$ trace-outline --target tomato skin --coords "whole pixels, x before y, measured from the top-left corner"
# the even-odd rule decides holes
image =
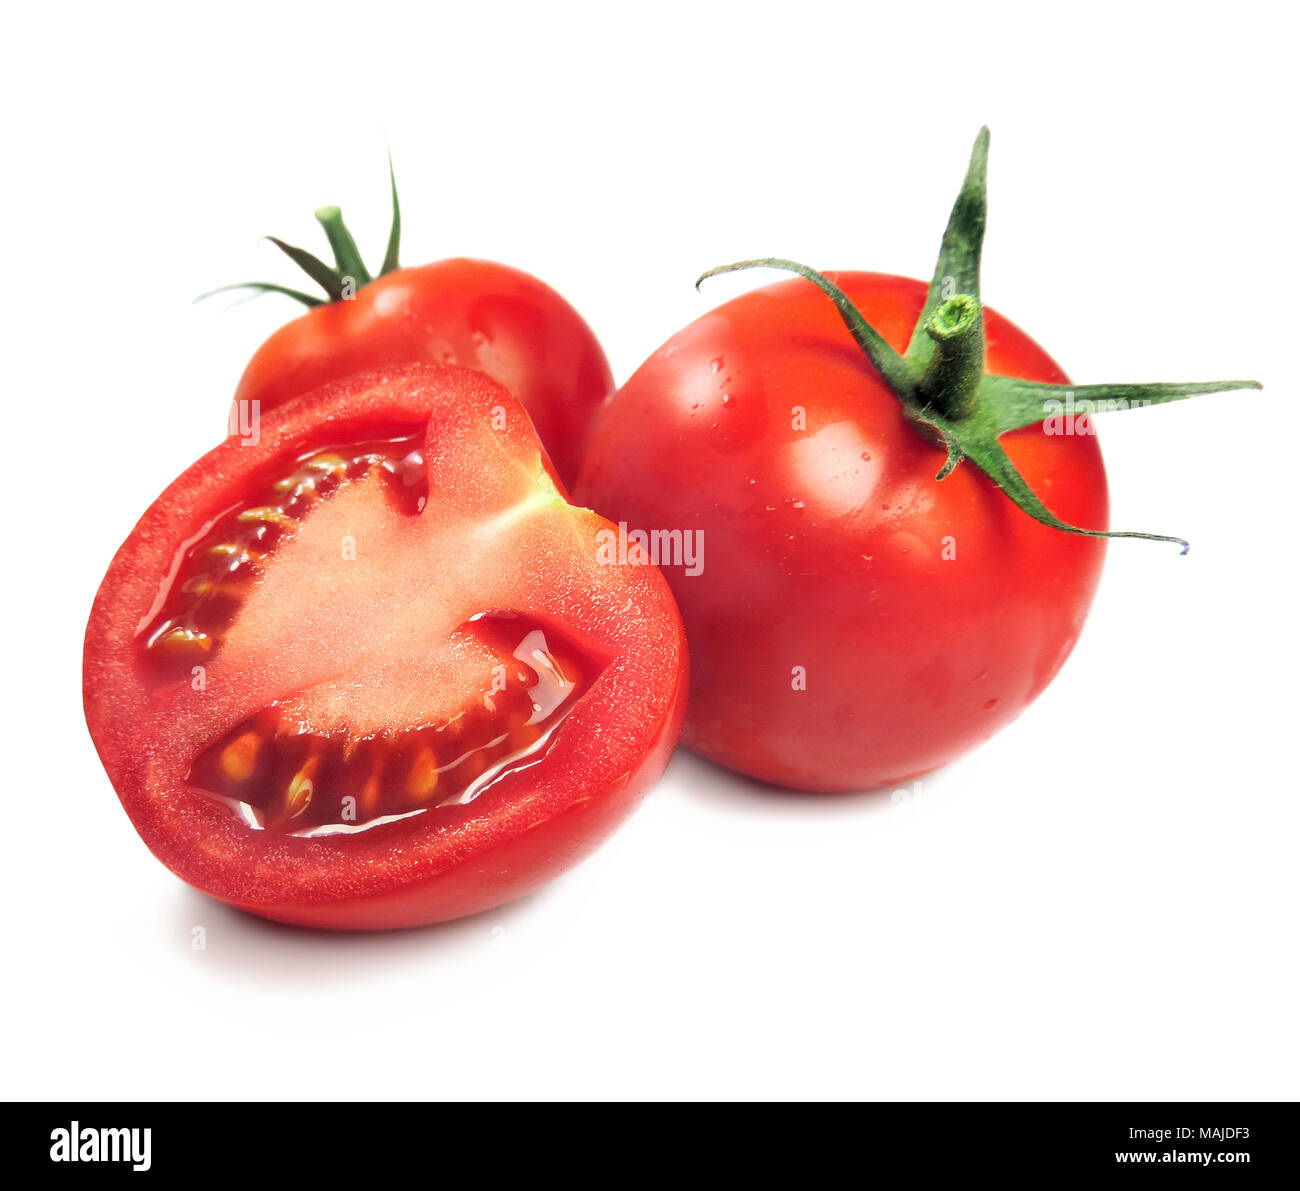
[[[239,382],[234,401],[260,401],[264,414],[304,393],[353,374],[405,363],[457,364],[481,370],[504,385],[524,406],[566,484],[575,478],[592,417],[614,388],[609,365],[595,336],[579,314],[554,290],[525,272],[492,262],[458,258],[396,270],[360,288],[352,298],[316,307],[274,332],[251,358]]]
[[[768,782],[815,791],[876,788],[914,779],[951,761],[1007,724],[1042,691],[1064,662],[1080,633],[1100,575],[1106,541],[1058,532],[1030,519],[969,463],[936,483],[945,453],[906,421],[901,406],[854,344],[830,302],[805,280],[791,280],[750,292],[701,317],[654,353],[615,396],[596,426],[577,490],[577,499],[633,528],[701,530],[705,562],[700,575],[665,569],[686,625],[693,667],[683,743],[725,766]],[[1001,442],[1026,479],[1059,517],[1090,528],[1106,528],[1109,498],[1095,435],[1050,436],[1036,425],[1005,435]],[[894,349],[903,351],[927,296],[925,283],[900,277],[842,271],[829,274]],[[989,372],[1065,384],[1065,374],[1034,342],[996,312],[986,309]],[[797,406],[806,410],[806,430],[792,426]],[[798,666],[807,689],[794,690]]]
[[[342,929],[383,929],[437,922],[491,908],[533,890],[586,855],[629,813],[663,770],[681,727],[687,678],[684,634],[668,587],[655,567],[599,568],[586,545],[607,525],[593,513],[564,503],[527,416],[502,386],[467,368],[419,365],[356,377],[318,391],[264,418],[256,447],[229,438],[183,473],[152,505],[114,558],[97,595],[86,631],[82,686],[88,727],[113,786],[143,841],[175,874],[214,898],[267,918],[298,925]],[[229,727],[279,696],[307,659],[369,691],[383,712],[383,686],[361,682],[388,627],[372,627],[369,645],[357,641],[382,614],[373,606],[347,609],[335,585],[290,609],[293,640],[267,638],[265,648],[237,665],[234,633],[209,666],[204,691],[192,691],[187,674],[161,687],[141,667],[140,635],[180,546],[248,490],[249,476],[306,444],[364,439],[375,427],[426,419],[430,525],[463,521],[468,537],[498,543],[514,569],[497,566],[482,578],[490,606],[512,605],[566,625],[609,661],[560,726],[540,760],[505,774],[468,805],[317,840],[250,829],[227,810],[186,787],[191,759]],[[387,543],[363,522],[361,557],[376,555],[376,574],[388,576]],[[418,581],[438,584],[438,553]],[[420,592],[395,592],[393,608],[413,603]],[[452,620],[478,608],[473,588]],[[419,518],[402,522],[414,542]]]

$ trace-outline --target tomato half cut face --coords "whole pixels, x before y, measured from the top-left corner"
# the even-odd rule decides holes
[[[234,436],[189,469],[150,508],[112,562],[93,607],[84,648],[85,707],[91,734],[123,805],[149,848],[182,878],[215,897],[271,919],[322,927],[379,928],[438,921],[482,910],[528,892],[586,853],[631,809],[665,766],[682,721],[686,657],[680,620],[665,580],[651,565],[608,565],[597,545],[606,521],[563,500],[526,413],[500,385],[470,370],[421,364],[340,382],[262,418],[259,441]]]

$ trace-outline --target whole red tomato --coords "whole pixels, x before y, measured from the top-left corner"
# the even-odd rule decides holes
[[[305,251],[271,239],[324,288],[328,302],[285,287],[255,283],[247,287],[286,293],[311,306],[309,312],[274,332],[250,359],[235,392],[236,418],[241,404],[256,401],[264,413],[301,394],[355,373],[410,362],[457,364],[478,369],[505,385],[527,410],[562,479],[569,485],[576,478],[592,416],[613,389],[612,374],[599,342],[579,314],[555,291],[526,272],[485,260],[451,259],[409,268],[398,268],[397,257],[401,223],[393,186],[394,222],[387,255],[379,275],[372,280],[335,207],[316,212],[330,239],[337,264],[332,268]]]
[[[1080,635],[1103,565],[1108,508],[1105,471],[1089,420],[1070,413],[1087,401],[1164,401],[1223,386],[1069,386],[1064,372],[1031,338],[978,301],[978,265],[983,226],[985,133],[981,135],[932,283],[870,273],[816,274],[790,262],[765,261],[806,275],[729,301],[670,338],[622,387],[598,423],[577,489],[578,498],[633,531],[692,534],[697,565],[665,567],[685,623],[691,655],[691,690],[683,741],[704,755],[743,773],[786,786],[830,790],[877,787],[904,781],[943,765],[1007,724],[1051,682]],[[1065,416],[1043,422],[1059,398]]]
[[[577,498],[632,528],[678,528],[702,535],[703,569],[695,577],[672,565],[664,569],[686,624],[693,668],[684,743],[731,768],[780,784],[812,788],[863,788],[899,782],[942,765],[1012,720],[1051,680],[1079,635],[1099,578],[1105,542],[1062,534],[1022,514],[974,467],[935,482],[946,452],[916,432],[896,398],[848,336],[833,306],[810,283],[794,279],[730,301],[675,335],[621,389],[595,434]],[[1051,437],[1025,427],[1003,441],[1027,482],[1051,497],[1053,510],[1078,525],[1106,525],[1107,484],[1095,436]],[[872,325],[901,352],[926,300],[926,284],[897,276],[830,274]],[[1005,374],[1062,383],[1066,376],[1031,339],[987,309],[990,367]]]
[[[565,502],[524,411],[501,386],[468,368],[415,365],[340,381],[264,417],[257,440],[230,438],[186,471],[152,505],[115,556],[96,597],[84,641],[84,702],[90,731],[114,787],[143,840],[169,868],[205,893],[267,918],[311,926],[360,929],[413,925],[470,914],[524,894],[582,858],[629,812],[666,764],[681,725],[686,659],[680,621],[667,586],[655,567],[601,565],[597,547],[610,528],[598,515]]]

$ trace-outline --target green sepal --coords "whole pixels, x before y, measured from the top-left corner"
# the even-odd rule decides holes
[[[246,283],[235,283],[218,287],[197,296],[193,301],[196,303],[221,293],[237,290],[250,290],[255,291],[251,296],[257,296],[262,293],[277,293],[291,298],[310,308],[326,304],[322,299],[291,288],[272,283],[250,282]]]
[[[373,280],[337,205],[317,209],[315,215],[324,230],[334,256],[336,267],[332,267],[311,253],[272,236],[266,237],[324,290],[328,301],[335,302],[354,296],[356,291]],[[379,277],[398,270],[401,229],[400,207],[392,162],[390,153],[389,165],[392,218],[384,260]],[[229,290],[242,289],[253,291],[255,296],[264,293],[277,293],[291,298],[310,308],[326,304],[323,300],[301,291],[274,283],[251,282],[222,286],[199,295],[195,302]],[[349,288],[345,279],[351,279],[355,284]]]
[[[340,274],[309,252],[288,244],[274,236],[268,236],[267,239],[283,252],[324,289],[332,301],[343,300],[343,281]]]
[[[390,152],[388,159],[390,179],[392,214],[389,237],[383,263],[380,272],[381,277],[398,269],[401,223],[400,208],[392,160]]]
[[[914,421],[931,429],[942,440],[949,454],[935,479],[944,480],[962,460],[968,460],[983,472],[1025,513],[1051,528],[1078,535],[1108,538],[1137,538],[1178,544],[1183,554],[1187,553],[1190,544],[1184,539],[1176,536],[1133,531],[1093,530],[1072,525],[1062,520],[1050,511],[1020,474],[1000,444],[995,426],[983,417],[953,423],[933,413],[913,416]]]
[[[1217,392],[1262,388],[1259,382],[1251,380],[1177,383],[1128,383],[1080,385],[1042,383],[1001,376],[986,376],[981,383],[981,397],[994,411],[999,433],[1046,421],[1054,415],[1071,411],[1077,416],[1162,404]]]
[[[906,370],[903,359],[864,318],[840,288],[826,276],[804,265],[777,257],[742,261],[708,270],[699,277],[695,283],[697,291],[704,280],[717,275],[759,267],[775,268],[792,272],[814,283],[831,299],[854,340],[885,379],[895,388],[911,384],[912,374]]]

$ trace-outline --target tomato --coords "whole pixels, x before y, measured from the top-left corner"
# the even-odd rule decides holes
[[[631,810],[665,766],[682,721],[686,658],[680,621],[663,576],[651,565],[602,566],[598,540],[611,529],[598,515],[565,502],[526,414],[505,389],[482,374],[459,367],[412,365],[337,382],[262,418],[258,439],[231,437],[187,470],[148,510],[110,564],[90,615],[84,653],[84,702],[90,732],[119,798],[145,843],[174,873],[211,896],[267,918],[316,927],[385,929],[471,914],[527,893],[586,854]]]
[[[593,434],[576,497],[635,531],[693,535],[703,567],[666,569],[685,622],[693,662],[684,743],[725,766],[773,783],[816,790],[871,788],[904,782],[941,767],[1012,720],[1047,686],[1076,644],[1098,583],[1106,541],[1107,534],[1107,478],[1090,420],[1069,414],[1071,399],[1152,403],[1250,383],[1070,387],[1062,369],[1026,334],[978,301],[978,265],[984,215],[984,133],[954,211],[933,283],[864,272],[817,274],[792,262],[758,261],[804,274],[727,302],[678,333],[650,357],[614,397]],[[1044,421],[1060,397],[1066,417]]]
[[[235,403],[258,401],[264,413],[305,392],[354,373],[410,362],[454,363],[478,369],[504,384],[526,408],[561,477],[571,484],[580,462],[591,417],[614,388],[609,366],[594,335],[575,310],[553,290],[525,272],[486,261],[455,259],[398,270],[361,287],[352,299],[316,307],[273,333],[251,358],[236,388]]]
[[[263,413],[297,396],[354,373],[410,362],[459,364],[481,370],[505,385],[527,410],[562,479],[571,484],[576,475],[593,415],[614,389],[610,367],[593,332],[568,302],[537,278],[506,265],[471,259],[451,259],[400,269],[397,263],[400,216],[393,186],[394,222],[382,273],[372,280],[335,207],[317,212],[335,249],[336,269],[300,249],[272,240],[325,288],[329,303],[280,286],[253,284],[249,288],[288,293],[312,308],[271,335],[248,362],[235,393],[235,418],[242,403],[259,402]]]
[[[806,788],[865,788],[902,782],[946,763],[1011,720],[1054,677],[1079,635],[1100,575],[1105,541],[1067,536],[1026,517],[974,468],[959,468],[940,484],[933,480],[946,454],[909,425],[900,404],[850,340],[832,305],[804,280],[791,280],[739,297],[688,326],[651,357],[622,388],[597,430],[577,498],[634,528],[678,528],[702,535],[705,562],[700,574],[665,568],[686,625],[693,667],[684,742],[715,761],[770,782]],[[1032,486],[1052,495],[1054,511],[1079,525],[1107,523],[1106,480],[1095,436],[1051,437],[1027,427],[1006,437],[1003,445]],[[829,275],[896,349],[903,348],[926,299],[926,284],[901,277],[843,272]],[[990,367],[1009,374],[1063,384],[1066,375],[1031,339],[988,310]]]

